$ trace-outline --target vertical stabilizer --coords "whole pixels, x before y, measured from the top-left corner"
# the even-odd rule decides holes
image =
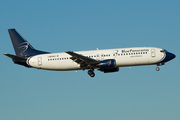
[[[22,57],[26,57],[33,56],[35,55],[48,53],[49,52],[40,51],[33,48],[28,41],[27,41],[14,29],[8,29],[9,34],[14,48],[16,55]]]

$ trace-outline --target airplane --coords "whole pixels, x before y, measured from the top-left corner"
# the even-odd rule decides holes
[[[94,77],[95,76],[94,69],[97,69],[102,72],[106,73],[117,72],[119,71],[119,67],[127,67],[147,65],[156,65],[156,70],[159,71],[160,69],[158,66],[164,65],[167,62],[175,58],[176,56],[172,53],[171,53],[164,49],[153,47],[138,47],[128,48],[106,49],[102,50],[96,49],[98,50],[80,51],[75,52],[71,51],[67,51],[59,53],[52,53],[38,50],[32,47],[30,43],[19,34],[16,30],[17,29],[8,29],[9,34],[15,51],[16,55],[9,54],[5,53],[3,54],[11,58],[14,63],[20,65],[30,68],[34,68],[48,70],[60,71],[79,70],[88,70],[87,74],[88,73],[90,77]]]

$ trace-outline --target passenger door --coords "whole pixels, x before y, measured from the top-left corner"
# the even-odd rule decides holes
[[[38,65],[41,66],[42,64],[42,57],[38,57]]]
[[[156,56],[155,49],[151,49],[151,57],[155,57]]]

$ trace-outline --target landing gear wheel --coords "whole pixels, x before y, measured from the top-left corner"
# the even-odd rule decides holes
[[[91,77],[94,77],[95,75],[95,73],[91,70],[89,70],[88,73]]]
[[[161,69],[158,67],[156,67],[156,70],[159,71]]]

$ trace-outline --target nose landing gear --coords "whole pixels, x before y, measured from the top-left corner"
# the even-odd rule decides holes
[[[95,75],[95,72],[94,74],[93,69],[90,69],[88,72],[88,74],[92,77],[96,76]]]
[[[157,66],[156,69],[158,71],[161,69]]]
[[[165,65],[165,63],[158,63],[156,68],[157,71],[161,70],[160,69],[158,66]]]

